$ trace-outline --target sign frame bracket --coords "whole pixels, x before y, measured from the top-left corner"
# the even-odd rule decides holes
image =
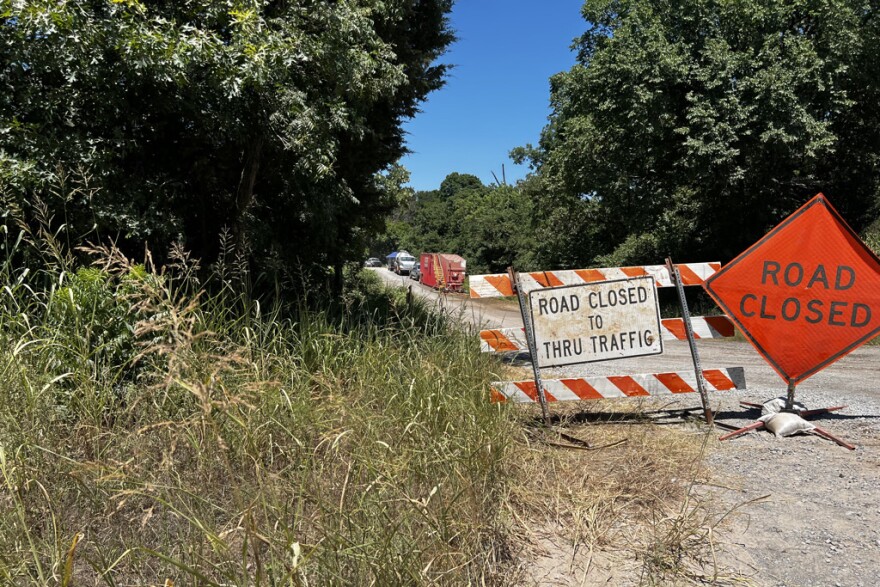
[[[706,421],[710,426],[714,426],[714,415],[710,407],[700,359],[696,344],[693,328],[683,286],[678,268],[673,262],[671,257],[666,257],[666,266],[676,290],[679,299],[685,331],[694,367],[698,391],[700,396]]]
[[[517,296],[522,319],[529,350],[537,394],[541,408],[544,424],[549,428],[551,425],[548,407],[537,358],[537,348],[534,336],[531,319],[531,315],[526,298],[526,295],[523,290],[519,274],[510,266],[507,271],[512,286]]]

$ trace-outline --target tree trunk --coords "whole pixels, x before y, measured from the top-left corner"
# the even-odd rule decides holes
[[[249,141],[244,154],[244,162],[236,197],[236,207],[232,231],[236,253],[245,253],[241,248],[244,243],[244,228],[245,214],[253,202],[254,196],[254,189],[259,169],[262,149],[264,140],[261,134]]]
[[[343,292],[344,282],[343,275],[344,267],[344,263],[340,261],[335,261],[333,267],[332,294],[335,299],[339,300]]]

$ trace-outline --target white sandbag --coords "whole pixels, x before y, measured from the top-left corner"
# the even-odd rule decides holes
[[[778,437],[787,437],[802,432],[808,432],[814,430],[815,426],[802,418],[796,414],[788,412],[780,412],[782,413],[768,414],[761,417],[760,421],[764,422],[766,428],[772,432]]]
[[[780,413],[785,408],[786,398],[784,397],[778,397],[763,403],[762,406],[762,416],[766,415]],[[805,405],[796,401],[793,404],[793,410],[802,411],[807,409]]]

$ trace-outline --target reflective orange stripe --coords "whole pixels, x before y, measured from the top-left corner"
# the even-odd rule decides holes
[[[539,401],[538,398],[536,385],[534,381],[519,381],[513,383],[518,388],[533,401]]]
[[[498,330],[482,330],[480,334],[481,339],[487,343],[492,349],[498,352],[513,351],[519,350],[519,346],[515,344]]]
[[[677,265],[682,282],[683,285],[699,285],[705,281],[686,265]]]
[[[584,379],[562,379],[561,382],[565,386],[581,399],[586,400],[599,399],[603,399],[603,396]]]
[[[676,373],[662,373],[656,375],[656,378],[667,388],[673,393],[690,393],[695,391],[689,384]]]
[[[731,319],[726,316],[710,316],[705,318],[707,324],[718,332],[722,337],[733,337],[735,334],[735,327]]]
[[[508,401],[507,397],[496,389],[492,388],[490,392],[490,403],[503,403]]]
[[[586,282],[604,281],[607,279],[604,274],[600,271],[595,269],[588,269],[584,270],[577,270],[574,272]]]
[[[687,338],[683,319],[679,318],[671,318],[669,319],[662,319],[661,322],[662,326],[674,335],[674,337],[680,340],[684,340]]]
[[[487,275],[484,279],[489,283],[504,296],[512,296],[514,293],[509,279],[507,275],[495,276]]]
[[[735,389],[735,385],[732,380],[727,377],[721,370],[705,370],[703,373],[705,380],[719,390],[724,390]]]
[[[608,380],[621,390],[623,394],[629,397],[640,396],[649,396],[650,394],[630,376],[618,376],[616,377],[608,377]]]
[[[544,287],[557,287],[565,284],[557,278],[552,272],[546,271],[544,272],[537,272],[529,273],[529,275]]]
[[[629,277],[634,277],[649,276],[648,272],[642,266],[637,266],[635,267],[625,267],[621,268],[622,272]]]

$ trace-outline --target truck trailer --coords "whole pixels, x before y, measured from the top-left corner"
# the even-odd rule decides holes
[[[419,260],[421,273],[420,282],[433,288],[443,291],[460,292],[463,288],[466,271],[466,260],[457,255],[445,253],[422,253]]]

